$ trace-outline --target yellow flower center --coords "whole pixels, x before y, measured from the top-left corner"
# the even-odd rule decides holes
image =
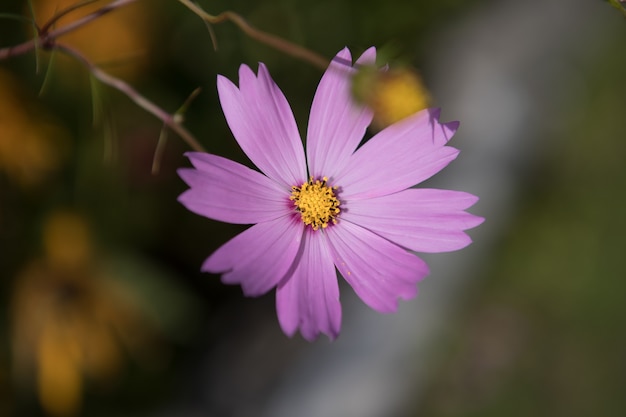
[[[320,228],[326,228],[330,222],[337,224],[336,218],[340,211],[340,202],[333,191],[338,187],[332,187],[327,185],[328,178],[324,176],[321,180],[315,180],[311,177],[308,181],[299,186],[293,186],[290,198],[294,203],[295,209],[300,213],[301,218],[305,225],[310,225],[314,231]]]

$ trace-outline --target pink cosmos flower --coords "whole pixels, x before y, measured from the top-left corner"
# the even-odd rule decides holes
[[[371,111],[352,100],[350,75],[354,73],[348,48],[339,52],[322,77],[312,104],[307,134],[306,156],[290,105],[262,63],[256,75],[246,64],[239,69],[239,88],[223,76],[218,76],[217,84],[220,101],[229,127],[241,148],[261,172],[216,155],[193,152],[187,154],[194,168],[181,168],[178,173],[190,187],[178,200],[192,212],[224,222],[253,225],[220,247],[202,264],[202,271],[221,274],[225,284],[240,284],[246,296],[259,296],[276,287],[276,308],[281,329],[290,337],[299,329],[305,339],[313,341],[321,332],[333,339],[339,335],[342,317],[336,269],[365,303],[375,310],[384,313],[397,311],[398,299],[411,299],[417,295],[417,283],[430,272],[426,263],[411,252],[440,252],[456,250],[467,246],[472,240],[462,231],[479,225],[484,219],[464,211],[479,199],[460,191],[409,188],[436,174],[457,156],[458,150],[445,145],[458,127],[458,122],[439,123],[439,110],[427,109],[386,128],[359,147],[372,116]],[[374,64],[376,51],[371,47],[356,61],[356,65]]]

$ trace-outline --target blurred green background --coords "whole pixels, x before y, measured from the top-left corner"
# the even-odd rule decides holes
[[[222,286],[218,278],[198,272],[204,258],[243,227],[220,224],[189,213],[175,199],[185,188],[175,170],[188,164],[183,155],[189,146],[170,133],[157,175],[150,172],[162,124],[118,92],[91,79],[87,70],[60,54],[43,51],[0,61],[0,318],[0,416],[156,415],[173,403],[199,401],[187,392],[203,392],[197,366],[226,348],[235,354],[263,331],[261,348],[277,369],[251,364],[248,371],[270,375],[260,380],[276,383],[305,345],[299,337],[289,340],[278,330],[271,295],[255,300],[242,299],[239,288]],[[554,416],[621,416],[626,408],[626,327],[624,240],[626,233],[626,88],[624,84],[626,20],[606,3],[596,0],[598,13],[618,30],[595,46],[589,33],[595,60],[574,62],[580,78],[572,81],[572,94],[560,110],[564,124],[537,134],[532,152],[515,186],[515,212],[501,213],[506,222],[486,218],[498,226],[488,246],[477,241],[479,259],[470,280],[440,339],[434,340],[425,383],[405,403],[403,414],[446,417],[547,415]],[[239,65],[264,61],[291,104],[303,134],[310,104],[322,71],[248,38],[229,22],[214,27],[219,49],[213,50],[208,30],[200,19],[175,0],[145,0],[117,11],[64,38],[105,70],[124,79],[165,110],[173,113],[198,86],[203,90],[187,111],[185,124],[209,151],[248,163],[226,126],[217,98],[215,83],[217,73],[235,79]],[[200,3],[209,12],[235,10],[257,27],[330,57],[347,44],[355,56],[373,44],[398,61],[423,68],[437,36],[463,22],[466,17],[503,3],[484,1],[334,1],[242,0]],[[0,48],[18,44],[32,37],[32,26],[7,16],[31,16],[26,1],[7,0],[0,7]],[[73,1],[33,0],[33,10],[39,23]],[[107,2],[100,0],[58,22],[59,26]],[[223,404],[200,415],[240,415]],[[271,326],[255,328],[250,315],[266,318]],[[255,407],[267,386],[262,386],[250,401]],[[436,76],[425,72],[426,85]]]

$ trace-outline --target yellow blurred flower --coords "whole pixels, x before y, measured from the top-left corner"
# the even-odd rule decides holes
[[[128,79],[136,78],[147,64],[147,52],[149,48],[150,36],[150,15],[149,2],[138,2],[119,8],[59,38],[59,41],[81,51],[90,61],[113,75]],[[39,27],[44,24],[58,12],[68,7],[79,4],[81,0],[33,0],[33,9]],[[96,1],[91,4],[80,7],[58,20],[54,27],[60,28],[93,12],[112,2],[113,1]],[[75,81],[74,74],[66,72],[65,77],[68,81]],[[69,61],[60,56],[60,65],[64,65]],[[69,68],[64,66],[63,73]]]
[[[406,67],[391,68],[386,71],[381,71],[373,67],[366,66],[359,69],[353,80],[353,92],[356,99],[371,108],[374,113],[374,124],[379,130],[428,107],[430,103],[430,96],[420,77],[416,71]]]
[[[41,405],[49,415],[62,417],[76,415],[80,409],[85,376],[101,384],[113,379],[121,369],[123,356],[122,342],[127,348],[143,350],[152,342],[151,327],[136,308],[131,295],[126,289],[106,276],[98,266],[89,227],[83,218],[71,212],[57,212],[46,221],[43,235],[44,257],[32,262],[19,274],[12,302],[12,343],[15,372],[19,379],[27,381],[34,379]]]
[[[8,177],[20,186],[27,187],[39,185],[53,172],[58,169],[67,150],[68,141],[67,134],[58,123],[53,122],[48,114],[33,101],[29,100],[19,87],[19,81],[8,72],[0,69],[0,171],[4,171]]]

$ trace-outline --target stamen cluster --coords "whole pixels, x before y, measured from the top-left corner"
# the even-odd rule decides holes
[[[312,176],[308,181],[299,186],[293,186],[290,198],[294,203],[295,208],[301,215],[302,221],[307,225],[311,226],[313,230],[319,230],[319,228],[326,228],[330,222],[337,224],[336,218],[340,211],[340,202],[337,198],[334,192],[338,187],[332,187],[327,185],[328,178],[324,176],[321,180],[314,180]]]

